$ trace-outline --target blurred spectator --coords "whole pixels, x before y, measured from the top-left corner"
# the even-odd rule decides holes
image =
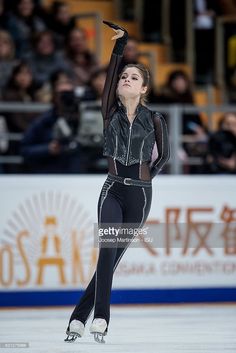
[[[21,58],[22,56],[27,54],[30,50],[31,46],[31,39],[34,34],[38,32],[42,31],[46,29],[46,27],[44,23],[38,16],[34,14],[34,4],[32,0],[17,0],[15,5],[13,14],[9,17],[8,29],[12,35],[15,41],[16,47],[16,56]]]
[[[63,48],[65,44],[65,39],[68,35],[71,30],[75,29],[76,25],[76,18],[73,16],[71,16],[69,6],[66,2],[62,1],[54,1],[51,6],[50,11],[49,18],[47,24],[50,29],[54,32],[56,41],[56,45],[58,49],[63,49]]]
[[[156,103],[171,104],[190,105],[194,105],[193,91],[191,82],[189,77],[184,71],[180,70],[176,70],[171,73],[166,84],[156,98]],[[183,135],[191,135],[192,142],[184,143],[183,146],[188,156],[193,157],[204,157],[206,153],[208,136],[207,130],[202,121],[198,113],[184,113],[182,123],[183,124],[182,131]],[[192,173],[199,173],[198,167],[192,166],[189,171]]]
[[[230,131],[235,137],[236,139],[236,113],[230,112],[229,113],[225,113],[223,117],[220,119],[219,124],[219,130]]]
[[[236,14],[236,1],[234,0],[218,0],[218,2],[222,15],[229,15],[231,16]]]
[[[32,73],[30,67],[25,62],[21,62],[15,66],[12,72],[11,76],[7,85],[3,93],[3,97],[4,101],[9,102],[33,102],[35,97],[36,89],[35,85],[34,85]],[[19,113],[10,113],[6,114],[8,127],[10,132],[24,132],[31,122],[35,115],[31,113]]]
[[[86,155],[87,160],[86,164],[88,167],[87,172],[92,173],[107,173],[107,159],[103,157],[102,153],[103,145],[103,127],[101,111],[101,102],[106,76],[106,68],[101,68],[92,73],[91,79],[83,97],[81,97],[82,101],[91,102],[95,103],[91,105],[90,104],[83,110],[83,114],[81,117],[80,141],[83,146],[84,155]]]
[[[187,0],[170,0],[170,29],[171,43],[173,51],[172,56],[172,60],[175,62],[185,62],[186,57],[185,53],[186,49],[186,32],[187,34],[186,27],[187,22],[186,19],[186,1],[189,1]]]
[[[71,67],[73,74],[75,78],[75,86],[83,86],[87,85],[91,78],[91,76],[95,69],[99,68],[98,62],[94,55],[88,48],[87,40],[85,30],[77,28],[72,30],[69,34],[66,43],[67,44],[66,49],[66,57],[69,67]]]
[[[8,19],[8,15],[6,10],[5,9],[5,4],[4,0],[0,0],[0,28],[3,29],[7,29]]]
[[[29,128],[26,132],[22,142],[22,153],[25,159],[28,173],[78,173],[83,172],[84,167],[80,151],[80,147],[77,141],[78,136],[79,120],[78,103],[74,94],[74,86],[70,77],[66,72],[58,71],[51,76],[53,95],[53,108],[39,117]]]
[[[2,116],[0,116],[0,156],[3,155],[7,152],[9,145],[9,141],[7,136],[6,135],[8,132],[6,121],[4,117]],[[0,173],[2,173],[5,171],[4,164],[0,163]]]
[[[43,84],[48,81],[53,72],[57,71],[60,69],[65,69],[66,65],[61,54],[56,51],[53,36],[51,32],[47,31],[43,31],[35,35],[34,42],[34,50],[26,57],[29,64],[32,70],[34,79],[39,86]]]
[[[12,72],[14,66],[16,66],[15,52],[15,48],[14,43],[11,36],[8,32],[1,30],[0,31],[0,78],[1,76],[0,83],[0,87],[1,91],[2,89],[6,84]]]
[[[161,35],[162,15],[162,11],[163,1],[166,1],[164,0],[160,1],[160,0],[156,1],[144,0],[142,2],[142,18],[143,20],[141,26],[142,24],[143,34],[144,40],[148,42],[161,42],[162,40]],[[127,6],[127,0],[123,0],[123,5],[125,9]],[[131,5],[135,3],[131,1]],[[134,10],[133,13],[135,12]]]
[[[139,61],[139,55],[140,55],[138,46],[139,42],[135,37],[130,36],[125,47],[123,57],[120,65],[120,69],[122,69],[125,65],[130,64],[137,64]]]
[[[191,81],[187,73],[181,70],[176,70],[169,75],[167,83],[163,86],[160,92],[157,97],[157,102],[167,104],[171,103],[174,104],[185,104],[194,105],[193,90]],[[204,134],[204,127],[202,122],[198,114],[184,114],[183,119],[183,134],[195,134],[196,132],[191,123],[197,124],[198,126],[202,128],[201,133],[198,131],[200,135]]]
[[[230,131],[226,131],[222,130],[215,133],[210,137],[209,142],[209,153],[207,157],[206,172],[213,174],[236,174],[236,137]]]
[[[102,96],[105,82],[106,76],[106,69],[104,68],[99,68],[92,73],[90,81],[88,85],[88,87],[82,99],[88,101],[101,101]]]
[[[216,15],[220,12],[218,1],[212,0],[194,0],[195,14],[195,19],[194,23],[195,33],[195,45],[196,67],[196,82],[205,84],[206,83],[213,83],[213,73],[215,53],[215,33],[214,29],[215,25],[215,19]]]

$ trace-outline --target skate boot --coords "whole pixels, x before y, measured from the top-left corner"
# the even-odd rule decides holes
[[[84,332],[85,327],[83,323],[81,321],[74,319],[76,320],[71,321],[66,332],[66,334],[69,336],[63,341],[67,342],[71,342],[70,343],[75,341],[77,337],[82,337]]]
[[[105,343],[104,338],[104,337],[107,333],[107,323],[105,319],[99,318],[95,318],[92,323],[90,327],[90,333],[94,335],[94,338],[96,342],[101,343]]]

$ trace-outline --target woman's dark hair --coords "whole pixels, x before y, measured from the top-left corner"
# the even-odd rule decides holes
[[[133,68],[133,67],[138,69],[142,77],[143,81],[143,86],[147,86],[148,87],[147,92],[141,95],[140,103],[143,104],[144,104],[147,102],[147,98],[150,88],[150,74],[148,69],[143,64],[137,63],[139,64],[127,64],[122,70],[119,76],[120,77],[121,77],[124,71],[128,68]]]
[[[50,84],[52,88],[52,90],[55,90],[55,88],[61,76],[65,76],[68,77],[69,80],[73,81],[73,78],[71,74],[67,71],[62,69],[59,69],[55,71],[51,74],[50,79]]]
[[[19,7],[20,3],[24,0],[16,0],[14,3],[13,8],[12,10],[14,10],[12,11],[19,15]],[[31,1],[33,6],[32,13],[32,17],[35,13],[35,2],[32,0]]]
[[[220,157],[229,158],[231,157],[233,153],[236,153],[236,139],[234,135],[229,131],[218,131],[212,135],[209,141],[209,150],[212,156],[216,159]]]
[[[45,31],[37,32],[36,32],[32,39],[32,46],[35,50],[36,49],[39,43],[44,36],[48,36],[51,37],[52,40],[55,45],[55,39],[53,34],[54,33],[48,30],[43,30]]]
[[[168,78],[167,82],[162,89],[164,96],[167,96],[169,100],[173,103],[175,102],[178,103],[182,103],[187,104],[185,103],[193,104],[194,102],[191,81],[189,76],[185,71],[181,70],[176,70],[172,72],[171,72]],[[186,91],[181,93],[178,92],[173,88],[172,83],[179,77],[183,78],[186,82],[187,84]]]
[[[7,86],[7,88],[18,88],[18,87],[15,80],[17,75],[22,71],[22,69],[27,68],[32,75],[32,73],[31,69],[26,61],[22,61],[16,65],[13,69],[9,80]],[[32,76],[33,78],[33,75]]]
[[[178,78],[180,77],[183,78],[190,86],[190,80],[189,76],[185,71],[181,70],[176,70],[172,72],[171,72],[168,78],[168,80],[167,85],[171,86],[172,82]]]
[[[51,13],[54,17],[57,16],[58,13],[60,9],[61,8],[65,6],[69,6],[68,5],[66,2],[62,1],[54,1],[51,6],[50,11]]]

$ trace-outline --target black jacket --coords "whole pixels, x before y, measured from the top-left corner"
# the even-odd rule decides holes
[[[150,168],[151,179],[160,171],[169,158],[169,147],[167,127],[163,116],[157,112],[153,112],[143,105],[139,104],[136,110],[136,115],[132,123],[129,122],[124,105],[120,102],[116,96],[116,92],[119,75],[119,69],[122,58],[124,47],[127,40],[123,37],[117,40],[111,56],[106,79],[102,100],[102,111],[104,122],[104,142],[103,155],[112,157],[127,166],[137,163],[151,162],[153,148],[156,141],[158,152],[158,157]]]

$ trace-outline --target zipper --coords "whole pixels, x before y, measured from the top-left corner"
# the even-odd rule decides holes
[[[142,152],[145,139],[145,137],[142,142],[142,143],[140,151],[140,165],[142,162],[143,152]]]
[[[128,163],[129,152],[130,148],[130,144],[131,136],[132,128],[133,120],[131,124],[130,122],[129,133],[128,148],[126,160],[126,167]]]
[[[114,155],[113,160],[115,160],[117,153],[118,141],[117,134],[116,136],[116,142],[115,147],[115,151]]]

